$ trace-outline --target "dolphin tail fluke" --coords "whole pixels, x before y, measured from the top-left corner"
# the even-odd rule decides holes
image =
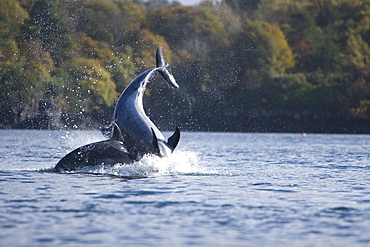
[[[164,58],[162,50],[162,47],[158,47],[156,53],[156,67],[158,68],[158,72],[162,75],[167,82],[174,87],[177,88],[179,87],[174,77],[173,76],[170,66]]]
[[[176,147],[180,139],[180,131],[178,127],[176,127],[176,129],[173,135],[168,139],[167,143],[171,150],[173,153],[173,151]]]

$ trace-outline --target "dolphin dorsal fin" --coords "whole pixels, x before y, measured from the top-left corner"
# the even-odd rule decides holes
[[[156,150],[157,150],[158,154],[160,154],[160,151],[158,143],[158,139],[153,129],[154,128],[151,128],[153,136],[153,138],[152,143]]]
[[[114,122],[112,122],[113,128],[113,134],[111,138],[111,140],[115,140],[117,141],[124,142],[124,138],[123,137],[120,129],[118,125]]]
[[[173,153],[173,151],[176,147],[180,139],[180,131],[178,127],[176,127],[176,129],[173,135],[168,139],[167,143],[171,150]]]

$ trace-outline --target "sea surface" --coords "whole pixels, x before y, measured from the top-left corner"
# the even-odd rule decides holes
[[[146,157],[141,161],[129,166],[117,165],[109,168],[99,165],[71,173],[55,173],[50,170],[66,154],[79,146],[104,139],[99,131],[47,131],[25,130],[0,130],[0,246],[183,246],[370,246],[370,135],[298,134],[223,133],[189,132],[183,133],[178,147],[171,158]]]

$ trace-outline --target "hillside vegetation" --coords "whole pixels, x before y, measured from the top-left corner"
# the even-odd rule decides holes
[[[35,128],[50,129],[73,128],[98,128],[110,123],[115,102],[121,92],[136,75],[156,65],[154,57],[156,47],[161,46],[179,84],[179,89],[172,89],[159,77],[151,82],[147,91],[144,104],[150,117],[163,129],[171,129],[176,125],[189,130],[248,131],[293,131],[370,133],[370,0],[224,0],[220,2],[204,1],[198,6],[182,6],[177,2],[160,1],[56,0],[0,0],[0,128]]]

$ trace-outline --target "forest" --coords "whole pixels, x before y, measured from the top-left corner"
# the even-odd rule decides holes
[[[97,129],[110,125],[115,103],[123,89],[140,73],[155,66],[155,51],[158,46],[162,46],[180,89],[171,88],[160,76],[154,78],[148,86],[144,100],[144,106],[151,119],[163,130],[171,130],[178,125],[182,130],[197,131],[299,132],[322,133],[370,133],[370,0],[228,0],[216,1],[206,0],[195,6],[183,6],[177,1],[151,0],[0,0],[0,128],[63,129]]]

